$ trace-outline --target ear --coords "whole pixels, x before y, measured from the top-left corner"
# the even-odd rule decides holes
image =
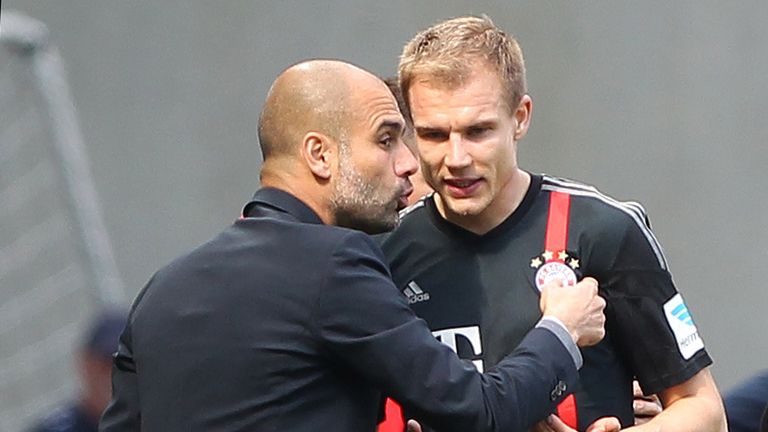
[[[327,180],[331,177],[332,171],[332,161],[335,145],[328,136],[315,132],[308,132],[303,138],[301,149],[301,155],[311,172],[317,177]]]
[[[515,117],[517,125],[514,134],[515,142],[521,139],[526,135],[531,122],[532,108],[532,99],[528,94],[522,95],[522,97],[513,115]]]

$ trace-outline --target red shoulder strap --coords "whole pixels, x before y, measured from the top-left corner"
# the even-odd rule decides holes
[[[560,253],[565,251],[567,247],[568,225],[569,219],[570,195],[565,193],[554,191],[550,193],[550,200],[545,238],[545,251],[549,252],[553,255],[550,261],[564,261]],[[557,412],[558,416],[565,423],[572,428],[577,429],[578,420],[575,395],[571,394],[558,405]]]

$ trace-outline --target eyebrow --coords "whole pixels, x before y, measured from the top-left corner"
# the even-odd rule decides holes
[[[451,128],[447,127],[428,125],[418,125],[418,124],[414,126],[414,130],[419,133],[434,132],[444,132]],[[494,119],[489,119],[485,120],[481,120],[470,124],[463,128],[465,130],[481,127],[494,127],[498,125],[498,121]]]
[[[448,129],[439,127],[431,126],[425,126],[415,125],[414,127],[414,131],[419,134],[435,132],[444,132]]]
[[[404,126],[402,122],[394,120],[385,120],[377,127],[377,134],[385,130],[393,130],[399,133],[402,133]]]

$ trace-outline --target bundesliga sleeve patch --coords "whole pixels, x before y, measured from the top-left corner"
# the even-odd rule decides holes
[[[697,352],[704,348],[703,342],[699,335],[690,313],[683,300],[682,296],[678,293],[663,305],[666,318],[675,336],[680,353],[685,360],[689,359]]]

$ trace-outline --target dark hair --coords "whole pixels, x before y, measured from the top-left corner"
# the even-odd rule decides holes
[[[410,125],[412,122],[412,120],[409,107],[406,103],[400,86],[398,77],[394,76],[382,79],[383,80],[395,98],[399,109],[404,118]]]

